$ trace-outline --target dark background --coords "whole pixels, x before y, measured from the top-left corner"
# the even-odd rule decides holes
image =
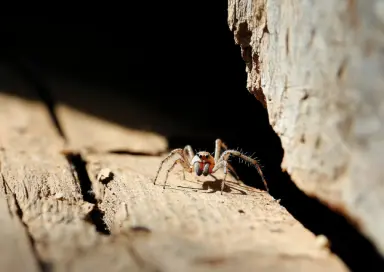
[[[63,20],[50,16],[10,16],[2,18],[1,33],[3,39],[2,61],[35,84],[39,94],[51,104],[57,102],[65,103],[77,109],[125,126],[158,132],[168,137],[171,149],[190,144],[196,149],[214,151],[214,140],[220,136],[231,148],[241,149],[259,158],[263,166],[274,157],[273,153],[282,151],[269,125],[266,109],[247,91],[245,65],[241,57],[240,48],[234,41],[234,37],[227,23],[227,3],[223,0],[220,5],[206,4],[200,8],[180,5],[175,7],[153,7],[144,11],[132,6],[126,16],[117,15],[91,16],[82,21],[75,18]],[[262,186],[256,171],[240,165],[246,171],[252,171],[249,183]],[[68,88],[64,90],[57,90],[58,82],[84,87]],[[269,144],[271,138],[276,141]]]
[[[183,120],[185,127],[196,127],[211,131],[218,131],[223,135],[239,135],[228,131],[230,126],[240,129],[239,123],[247,124],[251,127],[265,123],[266,113],[260,105],[246,89],[246,79],[245,66],[240,54],[240,47],[235,45],[233,35],[229,30],[226,20],[226,4],[222,9],[210,10],[209,17],[202,19],[203,14],[195,14],[194,19],[192,11],[172,20],[155,17],[145,22],[137,21],[130,17],[126,20],[122,17],[105,20],[93,18],[84,23],[57,23],[43,17],[12,17],[1,25],[4,57],[21,57],[33,68],[40,72],[40,76],[48,77],[54,74],[72,81],[81,81],[90,87],[87,99],[98,100],[97,90],[100,86],[111,96],[122,96],[128,100],[137,100],[158,110],[177,120]],[[120,123],[124,125],[132,125],[126,121],[130,116],[117,116],[111,109],[104,111],[85,105],[75,95],[71,97],[67,96],[64,102],[80,109]],[[254,135],[262,139],[262,135]],[[250,130],[244,130],[245,135]]]
[[[383,262],[372,245],[363,237],[341,216],[333,212],[316,200],[308,197],[297,188],[280,166],[283,156],[280,140],[269,125],[267,112],[246,88],[245,64],[227,24],[227,1],[205,1],[191,3],[161,3],[158,8],[151,3],[145,2],[146,7],[137,7],[128,2],[123,14],[116,13],[81,16],[3,16],[0,20],[1,50],[0,57],[1,65],[14,70],[27,80],[52,111],[58,101],[82,111],[128,127],[156,131],[168,137],[171,149],[190,144],[196,149],[206,149],[213,152],[215,139],[220,137],[232,148],[237,148],[255,154],[261,164],[272,195],[295,217],[306,227],[316,234],[324,234],[330,239],[333,250],[355,271],[383,267]],[[255,187],[264,188],[255,169],[233,162],[244,182]],[[60,89],[60,82],[81,87]],[[10,91],[3,86],[0,91]],[[25,98],[32,99],[26,94],[22,94]]]

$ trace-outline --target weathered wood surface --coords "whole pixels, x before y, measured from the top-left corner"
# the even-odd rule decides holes
[[[2,253],[0,267],[14,268],[14,271],[37,271],[44,269],[55,271],[240,271],[347,271],[339,259],[317,243],[317,238],[298,222],[266,192],[242,188],[245,194],[235,189],[236,185],[230,184],[225,193],[221,196],[218,184],[207,178],[206,182],[196,183],[183,181],[181,173],[176,170],[170,176],[167,188],[163,191],[162,184],[163,172],[157,185],[153,185],[152,179],[163,156],[142,156],[110,154],[97,152],[87,153],[81,139],[73,139],[77,144],[64,143],[56,131],[43,104],[38,101],[30,101],[0,93],[0,160],[1,166],[0,217],[3,224],[0,233],[0,245]],[[89,176],[92,194],[83,191],[88,181],[86,177],[75,172],[62,153],[65,148],[69,151],[80,151],[86,163],[86,172]],[[85,122],[79,127],[75,114],[70,114],[70,107],[58,116],[66,120],[65,132],[74,128],[78,130],[73,137],[86,137],[94,124]],[[100,229],[100,217],[97,223],[91,215],[96,208],[102,210],[110,235],[97,231],[96,224]],[[15,86],[19,89],[28,88],[24,86]],[[123,140],[121,148],[127,148]],[[96,137],[103,137],[101,132]],[[187,174],[186,179],[193,179]],[[93,197],[97,202],[90,201]]]
[[[1,94],[0,101],[0,120],[1,150],[0,154],[2,183],[1,200],[6,198],[12,203],[9,207],[13,210],[15,205],[18,209],[19,223],[25,225],[25,229],[15,228],[13,234],[20,242],[14,246],[20,247],[17,260],[11,258],[4,261],[9,263],[14,262],[14,266],[23,264],[33,271],[36,261],[40,262],[41,267],[51,269],[55,271],[82,271],[95,268],[104,270],[113,264],[116,271],[127,271],[137,267],[130,254],[130,250],[124,242],[124,238],[118,241],[111,238],[100,235],[86,219],[93,205],[84,201],[80,189],[80,185],[73,175],[69,164],[60,153],[63,147],[63,143],[52,125],[44,105],[38,102],[32,102]],[[32,243],[22,238],[27,235],[33,243],[35,253],[35,259],[30,260],[29,252],[25,252]],[[10,251],[6,248],[2,248],[2,252],[15,252],[16,248]],[[9,213],[0,215],[6,219]],[[6,237],[0,237],[2,241],[6,242]],[[3,226],[3,230],[12,226]],[[25,271],[23,268],[14,271]],[[6,267],[1,262],[0,267]]]
[[[237,42],[242,47],[243,57],[247,64],[248,80],[248,88],[268,109],[270,123],[281,139],[285,154],[282,165],[287,171],[298,186],[309,195],[316,197],[335,210],[344,214],[373,242],[384,256],[384,185],[384,170],[382,160],[384,149],[383,111],[384,99],[383,87],[384,59],[384,11],[383,2],[375,0],[337,1],[328,1],[230,0],[228,4],[229,10],[228,21]]]
[[[39,271],[38,263],[34,255],[34,250],[28,236],[28,231],[20,220],[19,217],[19,209],[12,193],[7,196],[9,197],[5,197],[3,192],[0,199],[0,220],[1,224],[0,237],[0,247],[1,251],[0,260],[0,264],[2,271],[30,271],[34,272]],[[1,192],[5,191],[3,178],[0,175],[0,182]]]
[[[272,271],[327,269],[338,271],[343,269],[335,259],[319,248],[313,235],[306,230],[282,207],[265,192],[257,191],[248,191],[232,184],[227,189],[227,193],[220,195],[219,183],[215,183],[213,178],[201,179],[204,185],[182,180],[182,173],[176,170],[171,176],[164,191],[162,182],[165,172],[160,177],[159,184],[154,186],[151,182],[160,159],[141,156],[122,156],[114,155],[104,156],[90,155],[88,170],[93,179],[101,208],[106,211],[106,221],[113,233],[123,232],[131,227],[141,227],[148,228],[152,234],[145,240],[136,242],[135,247],[143,258],[159,265],[164,271],[198,271],[215,268],[219,271],[231,271],[238,269],[245,271],[264,269]],[[109,169],[112,174],[105,184],[96,178],[103,169]],[[186,180],[193,180],[190,176],[186,175]]]

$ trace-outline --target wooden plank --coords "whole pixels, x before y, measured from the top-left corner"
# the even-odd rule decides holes
[[[71,148],[79,150],[94,152],[117,152],[122,151],[134,153],[154,154],[158,154],[165,151],[167,147],[167,142],[164,137],[154,133],[125,128],[116,124],[110,122],[79,111],[64,104],[59,104],[57,108],[57,113],[62,125],[67,134],[68,139],[71,144]],[[87,128],[86,130],[82,129],[83,125]],[[81,134],[85,132],[85,135]]]
[[[3,175],[2,175],[5,164],[4,160],[0,156],[0,221],[1,225],[0,232],[0,266],[3,271],[39,271],[39,263],[32,244],[29,238],[28,231],[20,219],[20,210],[15,199],[15,196],[6,188],[6,184]],[[11,126],[4,114],[11,105],[6,104],[7,101],[0,101],[0,152],[2,153],[4,150],[3,142],[5,133],[4,129],[4,125]],[[15,80],[6,73],[0,69],[0,82],[1,91],[12,86],[16,87],[19,85],[17,80]],[[18,130],[17,125],[14,124],[15,130]]]
[[[39,266],[38,261],[33,251],[34,251],[28,236],[27,231],[20,220],[18,214],[18,209],[13,196],[9,197],[7,202],[5,195],[5,191],[4,182],[0,174],[0,186],[1,190],[0,197],[0,222],[1,226],[0,231],[0,266],[3,271],[29,271],[34,272],[39,271]]]
[[[129,155],[100,155],[94,154],[88,156],[88,170],[92,179],[95,194],[99,202],[99,206],[105,213],[106,222],[113,233],[120,233],[132,229],[137,229],[140,235],[131,234],[134,248],[140,258],[164,271],[328,271],[347,271],[339,259],[317,244],[317,238],[297,221],[267,193],[245,187],[244,194],[235,189],[232,183],[230,191],[220,196],[220,191],[202,188],[207,186],[219,190],[220,186],[211,178],[202,179],[203,182],[199,184],[182,180],[181,170],[170,174],[168,185],[164,191],[161,184],[153,185],[152,181],[162,157],[133,156]],[[186,179],[191,180],[190,176],[186,174]]]
[[[20,209],[19,213],[21,218],[19,224],[24,224],[33,243],[37,255],[44,267],[54,271],[83,271],[89,269],[96,271],[104,271],[108,268],[113,271],[140,271],[141,269],[131,254],[131,250],[127,238],[116,239],[100,234],[89,220],[90,215],[95,205],[84,201],[80,185],[69,164],[61,153],[63,142],[56,132],[44,105],[38,102],[0,93],[0,150],[1,174],[9,200],[14,196],[15,205]],[[15,267],[15,271],[33,271],[36,264],[31,259],[23,233],[19,231],[20,227],[14,227],[12,235],[7,240],[0,236],[2,242],[0,246],[7,245],[10,239],[24,241],[23,248],[16,243],[9,253],[19,251],[15,256],[20,256],[24,263],[3,255],[9,261],[1,267]],[[0,217],[4,222],[11,221],[4,212]],[[23,93],[26,86],[17,86]],[[7,231],[12,226],[8,225],[1,232]],[[6,90],[20,94],[19,90]],[[0,197],[0,209],[2,204],[3,198]]]
[[[49,86],[50,91],[57,100],[56,112],[68,140],[72,149],[80,150],[84,152],[126,152],[156,155],[166,151],[168,142],[163,135],[151,131],[151,127],[144,126],[150,119],[152,124],[158,125],[159,113],[152,111],[149,107],[144,107],[128,95],[124,97],[115,96],[111,96],[109,90],[100,87],[94,88],[78,82],[71,82],[56,77],[48,72],[48,76],[43,78],[44,85]],[[129,123],[133,126],[122,126],[109,120],[88,113],[88,111],[98,112],[113,112],[120,115],[118,118],[124,123]],[[162,121],[162,126],[166,126],[171,127],[172,125]],[[85,112],[82,108],[86,108]],[[162,116],[162,120],[166,119]]]
[[[168,188],[164,191],[161,185],[153,185],[152,180],[162,157],[148,156],[116,155],[96,152],[104,150],[95,147],[93,154],[85,153],[86,171],[73,176],[71,169],[60,152],[63,146],[62,140],[55,133],[41,104],[0,96],[0,103],[7,106],[2,108],[0,127],[3,150],[0,158],[3,163],[2,173],[9,187],[16,196],[16,200],[23,213],[22,220],[27,226],[41,260],[57,271],[82,271],[86,270],[103,271],[108,268],[114,271],[231,271],[235,270],[244,271],[346,271],[345,265],[325,248],[319,247],[316,237],[298,222],[267,193],[248,189],[243,193],[232,188],[222,195],[201,189],[202,185],[181,180],[179,175],[174,173],[170,176]],[[69,137],[69,146],[84,151],[87,135],[93,131],[93,125],[98,121],[78,123],[77,114],[70,114],[69,109],[59,114],[59,121],[65,120],[64,132],[74,136]],[[96,205],[104,214],[104,220],[111,232],[110,236],[100,234],[89,221],[90,213]],[[111,126],[98,131],[100,137],[104,137],[107,145],[111,140],[109,130],[115,128]],[[77,163],[83,163],[75,151],[69,155],[76,167],[81,167]],[[206,180],[203,187],[220,188],[211,180]],[[98,179],[101,173],[106,173],[107,178]],[[86,199],[95,197],[95,204]],[[93,186],[85,184],[90,178]],[[77,133],[67,132],[75,128]],[[92,191],[92,196],[83,189]]]
[[[245,192],[234,189],[234,185],[222,195],[218,192],[210,193],[211,189],[219,189],[219,184],[207,179],[204,184],[182,181],[182,175],[176,171],[170,175],[168,188],[164,191],[161,184],[153,185],[152,180],[163,157],[149,156],[107,154],[93,145],[94,152],[88,154],[81,144],[94,129],[94,123],[81,122],[81,127],[75,113],[70,112],[74,109],[59,110],[59,120],[65,124],[67,133],[73,135],[69,140],[69,146],[77,148],[74,153],[80,152],[86,162],[87,173],[92,183],[91,189],[99,208],[104,214],[104,220],[112,235],[118,237],[126,236],[130,242],[131,252],[143,269],[162,271],[280,271],[346,271],[344,264],[326,248],[319,246],[318,239],[297,221],[267,193],[246,188]],[[105,127],[98,131],[98,137],[104,138],[107,145],[114,140],[108,136],[114,127]],[[139,141],[144,144],[147,140],[144,135]],[[201,190],[203,186],[209,190]],[[186,179],[192,179],[188,174]],[[131,142],[132,147],[137,143]]]

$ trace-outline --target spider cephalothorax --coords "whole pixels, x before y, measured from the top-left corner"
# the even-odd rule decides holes
[[[212,173],[212,170],[215,165],[215,163],[214,159],[209,152],[203,151],[201,151],[196,154],[192,159],[190,163],[190,168],[195,172],[197,176],[201,176],[202,173],[205,176]]]
[[[216,172],[218,169],[223,168],[224,172],[224,177],[221,184],[221,194],[222,194],[228,169],[236,179],[239,179],[234,169],[228,161],[230,156],[235,156],[255,166],[258,172],[261,177],[267,191],[268,191],[268,188],[262,172],[259,165],[256,160],[235,150],[228,150],[227,146],[218,138],[215,143],[215,149],[214,158],[209,152],[201,151],[195,155],[190,145],[185,146],[184,149],[173,149],[170,153],[161,163],[153,183],[155,184],[161,169],[164,163],[175,156],[179,156],[167,171],[164,183],[164,189],[165,187],[169,172],[178,164],[182,165],[184,170],[190,173],[194,172],[198,176],[202,175],[206,176]],[[223,148],[225,151],[221,152]]]

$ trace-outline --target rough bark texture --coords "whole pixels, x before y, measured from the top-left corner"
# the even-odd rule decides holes
[[[322,244],[267,193],[246,187],[235,189],[235,185],[230,183],[223,196],[218,190],[219,184],[210,178],[200,183],[183,181],[179,171],[170,174],[169,187],[163,190],[162,185],[163,171],[158,185],[153,185],[152,180],[163,156],[139,156],[124,154],[110,154],[96,148],[90,154],[86,139],[97,121],[78,126],[78,116],[68,108],[60,111],[59,120],[65,120],[65,133],[72,129],[78,130],[70,137],[76,143],[71,146],[71,139],[66,145],[57,132],[44,105],[37,98],[30,100],[0,93],[0,218],[2,225],[0,233],[1,267],[9,271],[154,271],[347,271],[345,265]],[[101,142],[96,138],[113,135],[115,128],[102,122],[96,126],[105,127],[93,136],[94,143]],[[164,147],[162,140],[154,141],[154,137],[144,133],[138,140],[146,142],[153,150],[158,150]],[[16,79],[10,88],[17,94],[29,88],[19,84],[21,80]],[[127,147],[137,151],[143,144],[132,142]],[[130,130],[121,130],[122,139],[129,139]],[[118,148],[127,148],[123,140]],[[12,77],[2,72],[6,80]],[[67,150],[63,153],[63,147],[77,149]]]
[[[281,139],[285,153],[282,167],[287,170],[296,184],[309,195],[315,196],[334,209],[342,213],[353,221],[359,228],[377,247],[384,255],[384,171],[382,160],[384,149],[384,94],[382,89],[384,85],[383,75],[384,71],[384,6],[382,1],[368,0],[321,1],[237,0],[229,0],[228,23],[235,36],[235,41],[241,46],[243,57],[247,65],[248,79],[248,88],[267,108],[271,125]]]

